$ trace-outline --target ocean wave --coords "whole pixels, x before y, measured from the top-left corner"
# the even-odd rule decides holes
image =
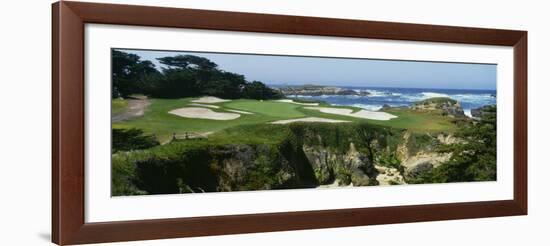
[[[423,93],[408,95],[404,95],[403,97],[408,99],[411,101],[418,101],[436,97],[445,97],[449,98],[454,99],[460,102],[473,103],[487,103],[495,101],[497,99],[491,94],[474,94],[470,93],[464,94],[449,94],[433,92],[421,92]]]
[[[471,113],[471,109],[465,109],[463,110],[465,115],[470,118],[474,118],[473,117]]]
[[[456,95],[451,95],[451,98],[461,101],[459,100],[495,100],[496,98],[491,94],[454,94]]]
[[[382,105],[375,105],[359,104],[352,104],[351,106],[365,109],[371,111],[376,111],[382,108]]]
[[[364,90],[364,91],[369,93],[368,97],[381,97],[396,96],[400,96],[403,94],[394,92],[380,90],[368,89],[366,90]]]
[[[427,99],[427,98],[442,97],[450,97],[449,95],[444,93],[428,92],[424,92],[420,93],[423,97]]]
[[[370,94],[367,96],[372,97],[379,97],[386,96],[383,92],[376,90],[372,90],[368,89],[370,90],[364,90]]]
[[[488,92],[480,93],[464,91],[464,92],[453,94],[453,91],[432,91],[428,90],[422,91],[398,91],[400,92],[380,89],[356,89],[360,91],[366,91],[371,94],[367,96],[351,95],[331,95],[309,96],[298,95],[297,97],[300,98],[314,99],[323,101],[334,104],[354,106],[370,110],[378,110],[385,104],[395,107],[396,106],[409,106],[413,103],[421,101],[429,98],[438,97],[447,97],[457,100],[465,110],[480,107],[484,105],[494,104],[496,103],[496,99],[495,95]]]
[[[420,101],[426,99],[430,97],[426,97],[426,96],[419,93],[417,94],[406,94],[399,97],[407,101],[412,102]]]

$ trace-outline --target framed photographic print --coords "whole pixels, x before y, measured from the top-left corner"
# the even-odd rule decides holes
[[[59,245],[366,225],[519,215],[527,215],[527,31],[520,31],[245,13],[61,1],[53,5],[52,152],[52,240]]]

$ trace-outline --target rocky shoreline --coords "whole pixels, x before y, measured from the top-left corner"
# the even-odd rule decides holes
[[[367,96],[371,93],[364,91],[359,91],[348,89],[337,87],[326,86],[308,85],[302,86],[291,86],[279,88],[278,89],[283,95],[288,96],[292,95],[307,96],[312,96],[333,95],[346,95]]]

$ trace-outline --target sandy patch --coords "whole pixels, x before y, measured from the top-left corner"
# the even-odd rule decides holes
[[[198,99],[192,100],[192,102],[197,103],[214,103],[227,102],[232,100],[230,100],[222,99],[217,97],[209,96],[205,96]]]
[[[406,184],[403,177],[399,171],[398,169],[376,165],[374,165],[375,168],[378,172],[378,176],[377,174],[376,179],[379,183],[379,185],[383,185],[402,184]]]
[[[197,106],[211,108],[217,109],[221,107],[214,105],[201,104],[197,103],[192,103],[187,105],[193,106]]]
[[[286,120],[282,120],[271,122],[271,124],[287,124],[295,122],[316,122],[335,123],[340,123],[349,122],[351,121],[337,120],[329,119],[325,118],[313,117],[307,117],[305,118],[292,119]]]
[[[250,112],[238,110],[226,109],[226,111],[237,113],[250,115],[255,114]]]
[[[309,106],[317,106],[320,104],[318,103],[304,103],[296,102],[290,99],[279,99],[281,100],[277,100],[275,101],[282,102],[296,104],[300,105]]]
[[[317,110],[324,113],[334,114],[347,116],[366,119],[379,120],[389,120],[395,118],[397,118],[397,116],[384,112],[363,110],[353,113],[353,110],[344,108],[339,108],[319,107],[306,107],[306,109]]]
[[[353,187],[353,183],[350,182],[350,184],[346,186],[347,185],[340,185],[340,181],[337,179],[336,178],[332,184],[320,185],[317,187],[316,187],[317,189],[330,188],[346,188]]]
[[[206,108],[192,107],[185,107],[183,108],[177,109],[169,111],[169,113],[182,117],[189,118],[207,119],[214,120],[231,120],[239,118],[242,115],[234,113],[225,113],[215,112],[210,109]]]

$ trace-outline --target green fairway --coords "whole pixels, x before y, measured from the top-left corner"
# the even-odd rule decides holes
[[[243,100],[237,100],[233,101],[224,103],[224,106],[229,108],[246,111],[262,115],[268,117],[273,117],[283,119],[298,118],[303,117],[306,115],[296,109],[302,106],[301,105],[289,103],[273,101],[244,100]]]
[[[415,111],[407,109],[392,109],[385,111],[399,117],[388,121],[381,121],[367,120],[373,124],[384,125],[399,128],[407,129],[412,131],[416,131],[423,132],[421,131],[432,132],[453,132],[457,130],[457,126],[452,122],[451,118],[441,115],[435,112],[423,112]]]
[[[121,122],[113,123],[113,128],[139,128],[150,134],[155,134],[162,141],[169,139],[173,133],[179,135],[191,132],[209,133],[240,125],[264,124],[268,122],[284,119],[305,117],[305,115],[296,109],[301,105],[271,101],[241,100],[235,100],[230,102],[211,104],[219,107],[218,109],[214,108],[209,108],[213,111],[218,112],[229,112],[230,109],[246,111],[254,114],[243,114],[238,118],[234,120],[216,120],[185,118],[168,113],[169,111],[187,106],[196,107],[201,107],[194,105],[189,105],[194,98],[185,98],[183,99],[151,99],[151,104],[143,116],[130,120]]]
[[[367,122],[377,125],[416,131],[453,131],[455,126],[448,117],[441,116],[434,113],[420,112],[403,109],[393,109],[388,112],[399,117],[386,121],[356,118],[347,116],[324,113],[315,110],[307,109],[303,107],[312,107],[296,104],[283,102],[242,99],[219,103],[210,103],[220,108],[208,108],[213,111],[223,113],[232,113],[226,110],[237,110],[249,112],[254,114],[242,114],[239,118],[232,120],[218,120],[186,118],[168,113],[169,111],[187,106],[194,107],[202,107],[195,105],[190,105],[195,98],[184,98],[182,99],[150,99],[151,104],[142,116],[130,120],[114,123],[112,128],[139,128],[150,134],[155,134],[161,142],[169,140],[173,134],[181,135],[189,133],[215,133],[211,137],[219,137],[221,130],[241,126],[238,132],[243,133],[243,129],[251,129],[253,125],[265,124],[273,121],[306,117],[316,117],[357,122]],[[123,100],[115,99],[113,103],[113,111],[122,111],[126,107]],[[357,112],[360,108],[337,106],[341,108],[348,108]],[[230,134],[230,131],[224,131],[224,135]],[[249,130],[250,133],[244,135],[251,135],[253,130]],[[264,129],[270,128],[260,127]]]
[[[391,109],[385,111],[398,117],[387,121],[373,120],[365,120],[373,124],[403,129],[407,129],[414,132],[454,132],[458,127],[452,122],[452,118],[443,116],[436,112],[422,112],[406,109]]]

